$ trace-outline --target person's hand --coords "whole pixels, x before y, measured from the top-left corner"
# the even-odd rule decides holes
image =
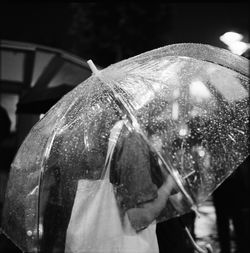
[[[172,175],[171,176],[168,172],[166,176],[165,174],[165,180],[162,186],[164,190],[167,194],[172,195],[178,192],[179,190],[179,188],[175,180]]]
[[[161,169],[162,175],[164,179],[163,181],[163,185],[164,191],[169,192],[171,195],[177,193],[179,190],[179,188],[177,184],[175,179],[173,177],[164,167],[160,159],[159,159],[158,163],[159,163]]]
[[[176,181],[173,176],[169,174],[165,181],[165,184],[168,185],[169,190],[170,188],[171,195],[173,194],[177,194],[175,193],[179,192],[179,188],[176,182]]]

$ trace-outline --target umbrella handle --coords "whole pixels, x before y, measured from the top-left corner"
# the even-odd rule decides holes
[[[213,253],[213,251],[212,247],[208,242],[205,246],[205,249],[201,247],[196,243],[191,234],[189,230],[185,225],[184,228],[193,246],[196,252],[197,251],[199,253]]]

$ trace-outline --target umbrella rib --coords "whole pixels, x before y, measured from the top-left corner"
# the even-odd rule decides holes
[[[159,79],[154,78],[147,76],[145,76],[145,72],[143,73],[141,73],[141,75],[137,73],[133,74],[132,72],[131,76],[135,75],[137,79],[138,77],[138,76],[142,79],[148,81],[155,82],[156,84],[156,82],[164,85],[165,83],[166,85],[166,82]],[[153,87],[151,86],[146,83],[148,87],[152,89],[153,91],[155,90],[151,88]]]
[[[119,88],[114,84],[113,83],[113,88],[111,84],[110,86],[110,80],[106,82],[105,83],[105,78],[103,78],[102,71],[97,71],[99,72],[95,73],[95,69],[93,69],[96,76],[102,83],[107,85],[111,90],[114,94],[115,98],[119,100],[123,106],[124,107],[120,109],[125,109],[127,117],[129,117],[130,120],[134,129],[141,134],[144,139],[148,144],[156,153],[159,158],[162,162],[170,174],[175,180],[179,188],[190,204],[193,208],[195,211],[194,203],[195,203],[192,197],[188,193],[185,189],[180,181],[180,179],[172,168],[162,156],[151,144],[141,128],[140,125],[137,120],[133,113],[134,109],[133,105],[128,101],[125,101],[122,96],[119,95],[114,88],[115,87]]]
[[[59,124],[63,118],[68,112],[72,107],[77,99],[78,98],[75,98],[68,107],[66,111],[64,113],[60,118],[55,127],[53,133],[49,139],[47,141],[45,149],[45,153],[41,161],[41,172],[39,176],[38,185],[38,199],[36,209],[37,207],[37,236],[39,240],[39,236],[40,232],[39,230],[40,216],[40,211],[41,193],[42,189],[41,188],[45,170],[45,165],[47,161],[52,147],[53,141],[55,137],[58,132],[59,126]]]
[[[43,158],[41,162],[41,172],[39,177],[38,186],[38,193],[37,210],[37,237],[39,241],[40,235],[40,218],[41,196],[41,188],[44,175],[45,164],[49,156],[50,151],[56,134],[56,129],[58,128],[55,128],[53,133],[49,139],[47,140],[45,152]]]
[[[248,78],[245,76],[240,74],[239,77],[240,81],[241,80],[243,81],[241,83],[243,87],[247,90],[249,90],[249,78]]]
[[[130,119],[132,123],[132,125],[137,132],[139,132],[147,143],[154,151],[165,166],[170,174],[174,177],[175,180],[181,191],[186,198],[189,203],[190,203],[192,207],[194,203],[194,201],[191,196],[187,192],[176,175],[175,176],[174,171],[169,163],[167,163],[165,159],[162,156],[151,144],[141,128],[136,118],[130,110],[128,110],[128,115],[126,116],[130,117]],[[126,103],[123,99],[119,96],[118,100],[120,97],[121,101],[121,102],[124,106],[124,101]],[[131,106],[128,100],[128,104],[133,108],[132,104]],[[125,106],[125,110],[127,107],[128,106]],[[195,206],[194,209],[195,211]]]
[[[214,97],[216,97],[218,101],[219,102],[221,107],[225,110],[228,111],[228,105],[229,105],[228,103],[218,91],[212,86],[211,82],[208,81],[205,83],[207,87]]]

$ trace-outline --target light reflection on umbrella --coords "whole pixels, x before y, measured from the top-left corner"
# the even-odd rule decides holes
[[[79,85],[58,102],[32,130],[20,148],[13,163],[4,209],[4,220],[3,229],[21,248],[27,250],[39,248],[43,235],[43,224],[45,216],[44,206],[52,203],[59,210],[67,209],[74,197],[75,183],[81,178],[99,179],[102,172],[102,166],[105,159],[107,140],[110,130],[115,122],[126,115],[135,131],[139,131],[158,156],[161,167],[173,175],[181,191],[171,197],[171,201],[158,222],[186,213],[204,201],[237,167],[248,156],[248,109],[249,101],[247,89],[249,80],[248,61],[227,51],[201,44],[177,44],[154,50],[115,64],[101,71],[94,70],[95,74]],[[58,180],[60,186],[57,192],[53,187]],[[57,234],[59,242],[63,237],[62,232]],[[29,177],[29,183],[24,186],[23,182]],[[62,217],[61,223],[65,222],[65,216]],[[58,197],[60,188],[62,196]]]

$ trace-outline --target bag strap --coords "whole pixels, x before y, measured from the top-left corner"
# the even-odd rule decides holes
[[[125,120],[121,120],[115,123],[115,124],[111,130],[110,133],[107,152],[104,168],[103,171],[101,178],[106,179],[104,178],[109,178],[110,174],[110,166],[112,158],[117,141],[120,134],[123,126],[124,126],[126,119]]]

